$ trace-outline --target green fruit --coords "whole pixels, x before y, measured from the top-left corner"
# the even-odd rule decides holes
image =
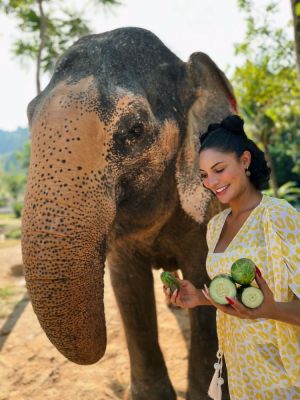
[[[231,275],[233,280],[237,283],[241,285],[248,285],[252,282],[255,277],[255,265],[253,261],[249,259],[245,258],[241,258],[234,262],[231,267]]]
[[[171,289],[171,292],[174,292],[175,290],[180,288],[180,285],[176,279],[173,274],[167,271],[165,271],[161,273],[160,277],[163,284]]]
[[[235,298],[237,293],[236,286],[232,279],[230,275],[224,274],[220,274],[216,276],[215,276],[213,280],[211,282],[209,286],[209,293],[211,297],[216,303],[221,304],[229,304],[225,297]]]
[[[238,298],[246,307],[251,308],[256,308],[260,306],[263,302],[264,298],[264,296],[262,292],[259,288],[252,286],[242,286],[238,288]]]

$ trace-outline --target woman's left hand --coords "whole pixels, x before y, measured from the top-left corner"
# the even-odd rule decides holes
[[[258,308],[252,309],[246,307],[240,302],[235,298],[234,299],[226,297],[229,303],[228,305],[221,305],[215,302],[210,296],[209,291],[206,285],[202,291],[207,300],[218,309],[230,315],[235,316],[242,319],[249,319],[268,318],[273,315],[276,309],[276,304],[273,293],[262,276],[260,271],[256,266],[256,274],[255,279],[259,287],[262,291],[264,296],[264,301]]]

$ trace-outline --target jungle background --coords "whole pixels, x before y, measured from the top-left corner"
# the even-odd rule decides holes
[[[45,399],[116,399],[125,397],[129,380],[128,357],[120,320],[108,278],[106,275],[105,298],[109,340],[106,355],[96,366],[85,368],[74,365],[63,359],[48,341],[39,326],[30,306],[24,280],[20,244],[22,210],[30,157],[30,133],[27,126],[20,126],[12,130],[2,129],[0,120],[0,383],[0,399],[41,399],[41,391]],[[244,118],[247,132],[265,153],[272,172],[270,184],[265,193],[284,198],[300,210],[300,4],[299,0],[235,0],[238,14],[244,25],[243,39],[232,44],[234,61],[228,60],[224,70],[234,88],[240,115]],[[89,12],[104,14],[109,19],[130,1],[122,0],[95,0],[86,4],[84,11],[79,12],[54,0],[0,0],[0,14],[14,21],[15,31],[11,41],[11,57],[21,68],[29,64],[36,70],[31,84],[37,94],[45,87],[59,55],[81,36],[95,31],[88,19]],[[178,394],[178,398],[183,398],[186,384],[186,364],[189,336],[188,318],[184,310],[168,309],[164,302],[158,275],[155,274],[155,283],[161,343],[171,377]],[[285,23],[277,23],[281,7],[289,8],[290,20]],[[218,12],[218,0],[214,2],[215,12]],[[176,0],[177,5],[184,1]]]

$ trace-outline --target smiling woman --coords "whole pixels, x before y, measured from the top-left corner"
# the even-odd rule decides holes
[[[212,192],[222,204],[230,206],[210,220],[207,231],[208,254],[205,267],[211,280],[217,276],[230,274],[232,264],[239,258],[250,258],[256,265],[256,283],[263,293],[264,301],[259,307],[252,309],[243,305],[233,293],[231,297],[226,297],[228,304],[217,304],[212,298],[206,286],[204,290],[197,289],[188,281],[180,281],[180,290],[175,290],[172,294],[166,291],[170,301],[179,306],[190,308],[197,306],[210,304],[217,308],[217,330],[219,342],[218,361],[214,366],[216,371],[208,392],[213,399],[219,400],[221,395],[221,385],[225,382],[221,376],[223,354],[226,361],[230,394],[230,400],[270,399],[300,399],[300,264],[300,214],[286,201],[262,195],[260,191],[268,181],[270,173],[263,154],[253,142],[248,139],[243,129],[243,121],[237,116],[229,116],[220,123],[209,125],[208,131],[201,136],[199,164],[204,186]]]
[[[229,197],[233,197],[235,188],[251,188],[259,190],[264,189],[267,185],[270,175],[270,170],[267,164],[263,153],[252,140],[248,139],[243,129],[243,120],[237,116],[229,116],[222,121],[221,124],[213,124],[209,125],[208,130],[200,138],[201,168],[201,172],[203,184],[217,195],[221,202],[229,203]],[[248,185],[250,179],[251,186]]]

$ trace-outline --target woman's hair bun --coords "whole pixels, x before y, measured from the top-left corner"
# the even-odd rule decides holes
[[[202,145],[207,138],[211,133],[212,132],[220,128],[222,128],[221,127],[220,123],[211,123],[213,124],[209,124],[209,125],[206,132],[204,134],[200,135],[200,144]]]
[[[221,127],[220,123],[212,123],[211,125],[210,123],[207,129],[207,133],[214,131],[219,128]]]
[[[242,118],[241,118],[237,115],[230,115],[221,121],[220,125],[225,129],[234,133],[244,136],[246,135],[243,128],[244,124],[244,122]]]

